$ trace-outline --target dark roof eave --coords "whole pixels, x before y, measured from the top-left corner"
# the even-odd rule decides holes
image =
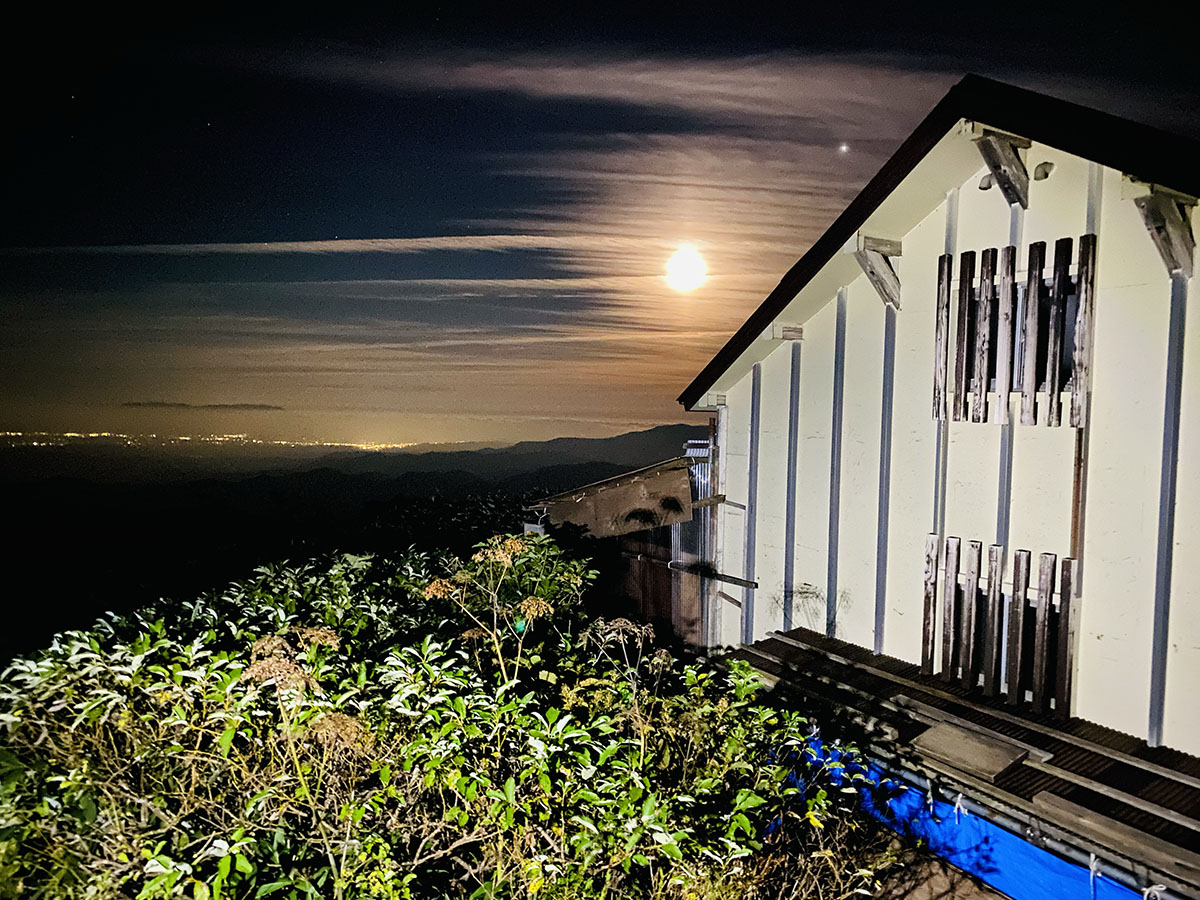
[[[777,286],[681,394],[677,400],[689,410],[847,242],[959,119],[971,119],[1045,144],[1191,196],[1200,196],[1200,143],[1170,133],[1080,105],[974,75],[968,75],[956,83],[828,229],[783,277]]]

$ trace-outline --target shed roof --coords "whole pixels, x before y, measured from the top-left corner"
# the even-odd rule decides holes
[[[828,229],[783,277],[778,285],[680,395],[678,401],[691,410],[793,300],[817,276],[917,166],[962,119],[974,121],[1083,157],[1153,184],[1192,196],[1200,196],[1200,142],[1083,106],[978,76],[968,75],[956,83]],[[948,175],[945,188],[953,186]]]

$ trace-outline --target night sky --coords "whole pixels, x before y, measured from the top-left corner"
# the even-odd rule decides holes
[[[738,4],[594,9],[427,5],[416,13],[375,14],[332,3],[265,7],[206,6],[194,19],[145,19],[105,10],[44,9],[25,30],[10,29],[4,46],[5,136],[0,145],[0,430],[244,433],[269,439],[377,442],[540,439],[560,435],[602,435],[687,419],[673,399],[949,87],[969,70],[1199,137],[1200,82],[1190,28],[1155,29],[1168,19],[1144,4],[1138,22],[1110,20],[1096,7],[1029,7],[885,4],[793,5],[785,18],[746,12]],[[668,257],[685,242],[705,256],[711,277],[692,293],[674,292],[662,278]]]

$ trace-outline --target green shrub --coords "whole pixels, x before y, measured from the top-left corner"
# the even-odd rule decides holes
[[[804,718],[756,700],[757,683],[747,667],[683,663],[652,644],[649,628],[624,620],[582,623],[577,601],[594,574],[545,537],[498,537],[483,543],[466,562],[411,553],[395,560],[343,556],[321,563],[260,569],[251,580],[192,603],[158,608],[60,636],[38,657],[15,661],[0,683],[0,898],[193,898],[658,897],[840,897],[872,888],[876,869],[890,861],[886,838],[855,809],[861,779],[852,747],[832,756],[812,751]]]

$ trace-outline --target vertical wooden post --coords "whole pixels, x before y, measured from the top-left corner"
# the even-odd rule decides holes
[[[1047,426],[1060,426],[1061,394],[1062,386],[1060,372],[1060,367],[1067,298],[1071,285],[1069,270],[1073,245],[1072,238],[1063,238],[1056,241],[1053,268],[1053,280],[1049,316],[1046,372],[1047,412],[1045,418]]]
[[[1029,246],[1027,285],[1024,322],[1022,327],[1023,337],[1022,388],[1021,424],[1029,425],[1036,424],[1035,407],[1038,384],[1037,358],[1038,344],[1038,320],[1045,254],[1046,242],[1037,242]]]
[[[922,674],[932,675],[934,671],[934,645],[937,598],[936,600],[939,549],[940,541],[937,533],[927,535],[925,552],[924,595],[922,638]]]
[[[954,679],[958,663],[958,645],[956,640],[958,603],[958,583],[960,548],[960,537],[947,537],[945,553],[945,579],[944,584],[942,678],[948,682]]]
[[[1063,718],[1069,717],[1078,611],[1078,599],[1075,595],[1076,589],[1076,561],[1068,558],[1062,561],[1059,589],[1059,607],[1055,683],[1055,713]]]
[[[976,302],[975,339],[975,359],[972,378],[973,394],[972,421],[977,423],[988,422],[987,400],[990,387],[989,352],[997,252],[996,248],[989,248],[982,252],[979,291]]]
[[[952,417],[955,422],[968,419],[969,388],[968,379],[968,366],[971,328],[972,324],[972,303],[974,291],[975,251],[965,251],[960,257],[959,289],[957,315],[954,392]]]
[[[1016,299],[1016,246],[1002,248],[999,267],[999,289],[997,299],[997,324],[996,382],[1001,424],[1008,424],[1010,419],[1009,398],[1012,386],[1013,321]]]
[[[996,696],[1000,677],[1002,628],[1003,624],[1003,585],[1004,549],[999,543],[989,546],[988,585],[984,619],[983,656],[982,662],[985,695],[992,697]]]
[[[949,252],[939,257],[938,270],[938,286],[935,330],[934,392],[933,397],[932,413],[934,421],[943,421],[947,415],[946,385],[948,368],[948,346],[950,307],[950,296],[953,265],[953,258]]]
[[[976,664],[976,616],[982,553],[982,542],[972,541],[968,543],[960,636],[959,642],[962,671],[961,679],[964,686],[971,688],[975,687],[977,673]]]
[[[1023,700],[1023,692],[1020,680],[1022,664],[1026,602],[1031,555],[1029,550],[1017,550],[1014,555],[1013,587],[1008,620],[1007,664],[1006,680],[1007,684],[1007,704],[1016,705]]]
[[[1077,273],[1078,306],[1076,316],[1074,339],[1074,365],[1073,370],[1070,421],[1072,427],[1082,428],[1086,425],[1087,413],[1087,399],[1090,394],[1090,387],[1095,296],[1095,275],[1097,238],[1095,234],[1085,234],[1080,238]]]
[[[1057,556],[1051,553],[1041,553],[1040,562],[1034,635],[1032,683],[1032,696],[1034,709],[1040,712],[1045,710],[1048,683],[1047,658],[1049,650],[1049,629],[1051,608],[1055,587]]]

